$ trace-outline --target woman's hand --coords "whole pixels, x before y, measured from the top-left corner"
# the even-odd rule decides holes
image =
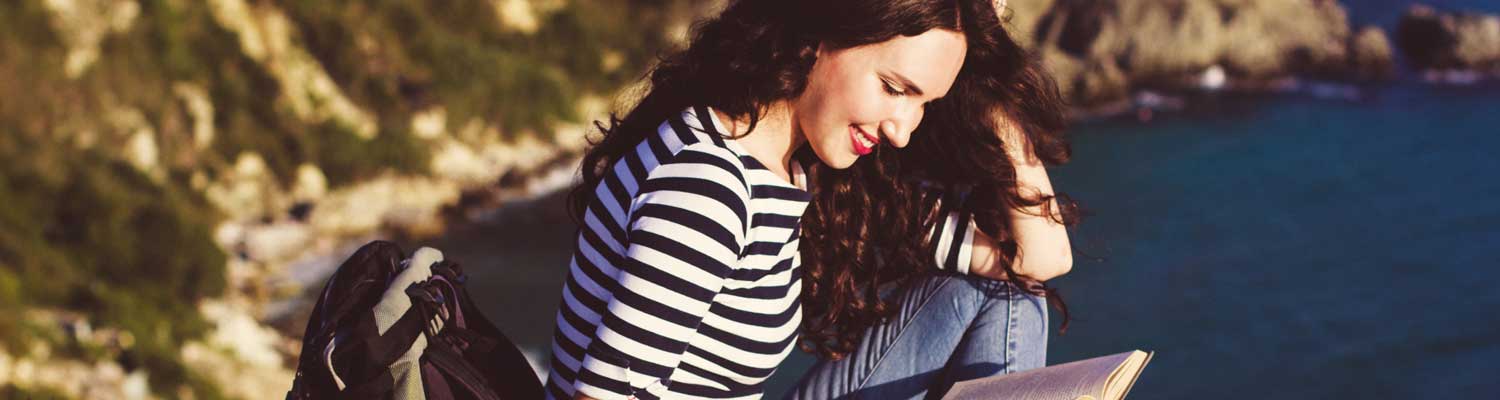
[[[1042,214],[1043,207],[1053,210],[1058,210],[1055,199],[1049,199],[1046,204],[1026,208],[1022,210],[1010,209],[1012,233],[1018,245],[1018,252],[1010,267],[1018,274],[1041,281],[1045,281],[1068,273],[1072,266],[1072,250],[1065,226]],[[1016,169],[1019,193],[1029,198],[1040,196],[1052,196],[1054,192],[1044,165],[1035,155],[1025,135],[1003,113],[999,113],[998,134],[1005,146],[1005,150]],[[971,273],[993,279],[1008,279],[1005,269],[999,265],[1000,257],[999,249],[994,246],[994,239],[976,229],[970,268]]]

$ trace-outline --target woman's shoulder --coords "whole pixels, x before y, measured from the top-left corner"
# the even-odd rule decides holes
[[[656,135],[649,135],[639,146],[636,153],[642,160],[641,164],[651,170],[664,165],[674,165],[679,169],[715,174],[726,173],[734,177],[732,181],[747,187],[746,170],[742,157],[721,134],[721,126],[710,116],[712,112],[705,107],[690,107],[660,124]]]

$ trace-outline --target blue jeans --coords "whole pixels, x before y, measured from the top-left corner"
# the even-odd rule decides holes
[[[819,360],[787,395],[788,399],[933,399],[941,397],[956,382],[1041,367],[1045,365],[1048,322],[1045,298],[1028,294],[1008,283],[972,276],[941,273],[922,278],[917,278],[900,293],[900,311],[885,323],[868,328],[855,351],[838,361]]]

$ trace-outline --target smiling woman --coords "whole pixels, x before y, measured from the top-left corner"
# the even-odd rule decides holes
[[[879,143],[886,142],[897,148],[904,147],[910,139],[910,134],[921,121],[926,104],[946,94],[963,63],[966,47],[964,36],[956,31],[935,29],[913,36],[902,36],[884,42],[847,49],[819,48],[816,62],[808,76],[806,89],[797,98],[790,100],[791,117],[801,134],[793,137],[804,139],[824,163],[833,168],[847,168],[860,156],[870,154]],[[756,134],[743,140],[757,141]],[[790,149],[779,149],[785,154]]]
[[[1018,261],[1068,251],[1062,222],[1040,164],[1013,160],[1065,161],[1066,149],[1055,88],[1002,29],[994,4],[986,0],[791,1],[734,1],[720,16],[700,24],[687,50],[666,57],[651,73],[651,90],[625,117],[600,126],[606,134],[583,158],[583,181],[571,195],[580,228],[557,319],[547,391],[553,398],[735,398],[760,396],[764,382],[798,342],[824,359],[800,384],[795,397],[834,398],[880,390],[882,397],[917,398],[942,391],[958,380],[1037,367],[1045,363],[1046,316],[1043,280],[1058,273]]]

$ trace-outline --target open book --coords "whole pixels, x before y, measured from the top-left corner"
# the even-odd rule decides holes
[[[1031,400],[1118,400],[1124,398],[1153,354],[1138,350],[1008,374],[965,381],[956,383],[943,399],[948,400],[977,400],[1000,399]]]

